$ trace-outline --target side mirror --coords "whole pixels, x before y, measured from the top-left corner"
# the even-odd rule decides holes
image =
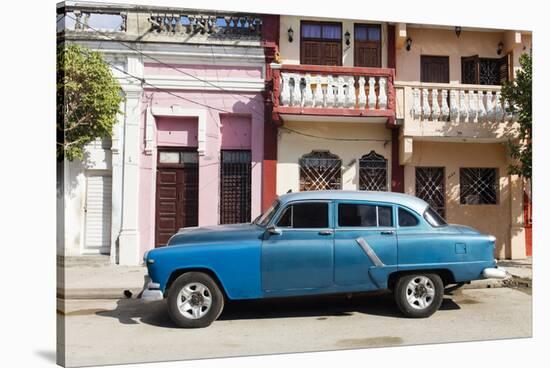
[[[267,232],[271,235],[281,235],[282,233],[282,231],[274,226],[275,225],[271,225],[267,228]]]

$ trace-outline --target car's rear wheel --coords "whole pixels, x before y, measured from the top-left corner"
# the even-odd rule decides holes
[[[394,291],[395,300],[400,310],[405,316],[413,318],[423,318],[428,317],[435,313],[440,307],[443,299],[444,287],[443,283],[439,275],[427,273],[419,273],[415,274],[409,274],[401,276],[397,281]]]
[[[174,282],[170,288],[167,301],[169,314],[174,323],[180,327],[189,328],[199,328],[209,326],[221,314],[224,304],[224,299],[223,294],[215,281],[209,275],[199,272],[188,272],[178,277]]]

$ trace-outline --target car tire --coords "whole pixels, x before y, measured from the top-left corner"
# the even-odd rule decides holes
[[[436,312],[440,307],[443,299],[444,289],[443,283],[439,275],[428,273],[416,273],[401,276],[397,281],[394,290],[394,295],[397,305],[400,310],[406,317],[415,318],[425,318],[430,316]]]
[[[217,283],[207,274],[200,272],[188,272],[178,277],[170,287],[167,300],[169,314],[172,320],[177,326],[185,328],[201,328],[209,326],[213,321],[217,319],[223,310],[224,302],[224,296]]]

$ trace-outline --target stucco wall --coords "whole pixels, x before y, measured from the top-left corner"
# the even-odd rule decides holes
[[[342,23],[342,66],[354,66],[354,24],[366,24],[370,23],[377,24],[381,24],[382,62],[382,67],[387,67],[387,24],[379,22],[371,22],[359,20],[337,19],[306,17],[290,16],[282,15],[280,18],[280,29],[279,50],[283,64],[300,64],[300,23],[302,20],[317,21],[333,21]],[[294,30],[293,42],[289,42],[288,37],[288,30],[290,27]],[[350,45],[346,47],[344,35],[347,30],[350,34]]]
[[[510,245],[511,217],[511,178],[507,174],[507,166],[506,145],[498,143],[477,144],[473,143],[446,143],[419,141],[413,141],[413,155],[411,163],[405,166],[405,192],[414,195],[415,191],[415,166],[430,166],[445,167],[446,195],[446,220],[450,223],[456,223],[471,226],[485,233],[497,236],[495,257],[508,259],[511,255]],[[499,184],[498,205],[460,205],[459,169],[466,167],[483,167],[498,168]]]
[[[510,37],[516,32],[502,32],[496,31],[484,32],[463,30],[458,38],[453,30],[426,28],[415,28],[407,26],[407,37],[412,38],[412,45],[409,52],[404,46],[396,50],[396,80],[405,81],[420,81],[420,55],[449,56],[450,83],[461,83],[461,57],[477,55],[480,57],[497,58],[503,57],[509,51],[513,52],[514,66],[515,70],[519,64],[519,55],[523,52],[529,51],[531,44],[531,36],[522,34],[520,43],[515,43],[515,38]],[[501,55],[497,55],[497,47],[500,41],[504,43],[504,48]]]
[[[278,141],[277,174],[277,195],[285,194],[290,188],[293,192],[299,191],[299,159],[313,150],[328,150],[342,159],[342,189],[357,190],[359,183],[358,173],[359,169],[358,160],[364,155],[373,150],[382,155],[388,160],[388,188],[390,188],[391,168],[391,132],[384,124],[370,123],[316,122],[285,122],[285,127],[301,133],[322,137],[326,137],[334,139],[370,139],[382,141],[350,141],[328,140],[309,137],[280,129]]]
[[[184,91],[162,92],[154,90],[146,90],[141,109],[140,137],[141,147],[139,188],[140,192],[139,232],[140,236],[140,254],[154,246],[155,226],[155,198],[157,147],[161,143],[157,141],[151,154],[145,154],[145,138],[146,110],[149,105],[158,107],[169,108],[176,106],[186,109],[203,109],[206,113],[206,147],[205,154],[199,157],[199,226],[217,225],[219,220],[219,194],[220,150],[222,143],[222,124],[226,118],[230,121],[224,131],[226,136],[225,143],[233,148],[250,146],[252,153],[252,219],[261,213],[261,176],[263,152],[263,99],[259,93],[245,93]],[[155,117],[153,127],[155,132],[154,137],[168,140],[170,147],[178,146],[185,147],[197,141],[192,137],[189,141],[187,136],[195,134],[198,119],[172,117],[167,119]],[[171,127],[171,131],[178,134],[167,134],[166,127]],[[160,123],[165,132],[160,132],[158,128]],[[195,101],[206,106],[198,105],[187,100]],[[248,122],[250,129],[242,129]],[[238,129],[229,129],[233,123]],[[236,113],[236,118],[232,120],[231,115]],[[235,119],[245,123],[234,122]],[[183,125],[178,127],[179,121]]]

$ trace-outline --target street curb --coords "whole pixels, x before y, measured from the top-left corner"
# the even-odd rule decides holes
[[[105,299],[125,299],[129,298],[129,297],[125,291],[128,290],[131,292],[130,298],[131,297],[135,297],[142,291],[142,286],[131,288],[100,288],[92,289],[94,288],[80,289],[57,289],[57,298],[61,299],[70,300],[74,299],[78,300]]]

